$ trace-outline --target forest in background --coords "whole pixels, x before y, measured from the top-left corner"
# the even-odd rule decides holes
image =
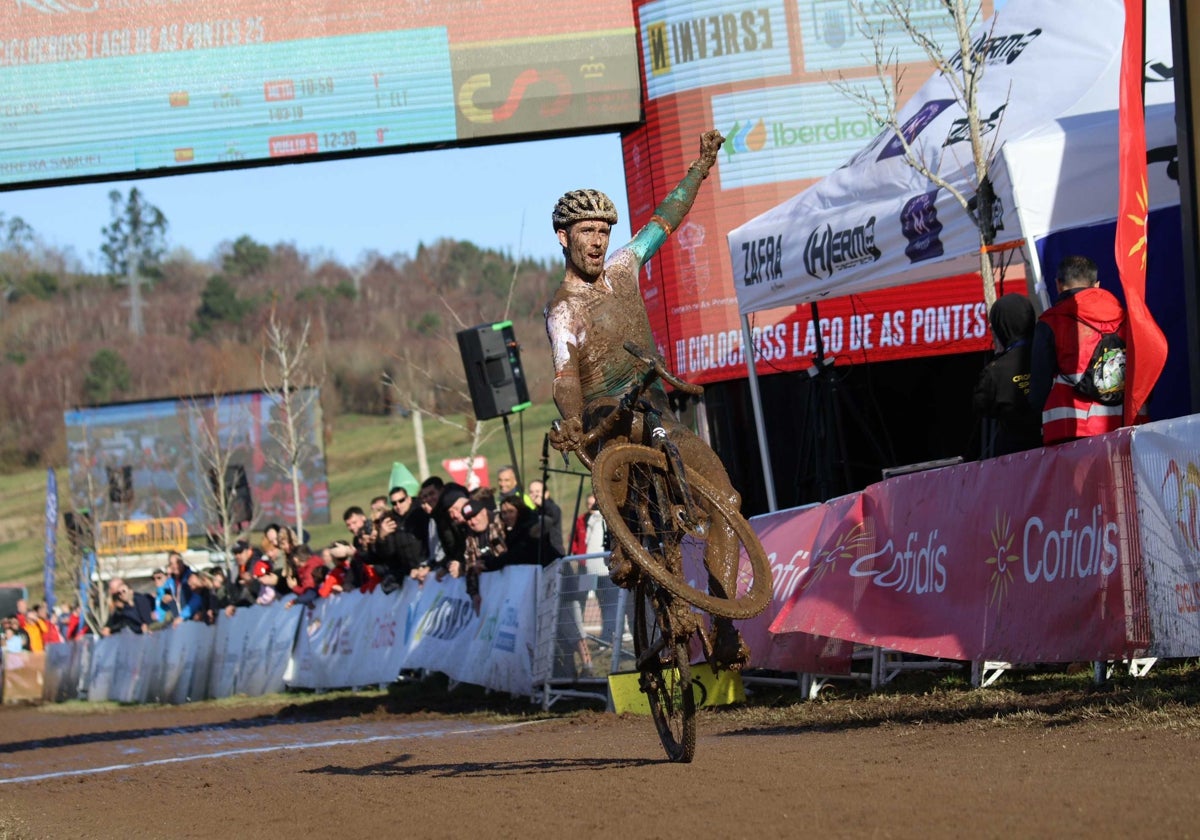
[[[456,333],[470,326],[512,320],[533,401],[549,400],[551,363],[542,312],[560,278],[561,268],[448,239],[419,247],[415,255],[368,253],[354,267],[304,252],[292,243],[264,244],[244,235],[223,244],[209,260],[166,247],[169,236],[148,245],[146,207],[132,190],[128,200],[114,193],[113,220],[103,230],[109,273],[84,272],[74,254],[49,247],[21,218],[0,216],[0,470],[10,471],[65,462],[64,410],[79,406],[262,389],[263,333],[273,311],[280,322],[297,328],[309,322],[309,368],[318,372],[327,431],[340,413],[378,415],[417,408],[438,415],[471,410]],[[125,279],[130,262],[140,266],[141,336],[131,331],[131,293]],[[158,218],[164,233],[169,220]]]

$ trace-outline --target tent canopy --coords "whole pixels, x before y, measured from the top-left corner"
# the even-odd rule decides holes
[[[973,34],[972,42],[990,38],[987,65],[979,85],[979,114],[993,148],[988,172],[999,199],[995,215],[998,244],[1116,216],[1116,108],[1124,13],[1123,0],[1011,0]],[[733,230],[728,237],[740,312],[746,313],[978,271],[979,232],[957,199],[906,164],[899,141],[886,130],[847,163],[805,191]],[[974,169],[964,116],[945,77],[935,73],[897,115],[905,137],[928,167],[966,196],[974,196]],[[1147,67],[1172,65],[1168,7],[1165,0],[1149,0],[1147,11]],[[1173,109],[1150,109],[1147,118],[1149,147],[1174,143]],[[1165,167],[1152,167],[1152,202],[1159,206],[1178,202],[1178,185],[1166,181]],[[1146,103],[1173,103],[1174,89],[1168,77],[1160,84],[1147,84]]]

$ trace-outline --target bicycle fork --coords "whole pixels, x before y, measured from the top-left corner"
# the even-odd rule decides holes
[[[673,476],[679,504],[674,503],[672,494],[665,492],[667,488],[658,488],[661,508],[676,520],[675,525],[680,529],[688,531],[701,538],[707,538],[707,522],[696,514],[697,509],[690,489],[685,478],[686,474],[682,456],[676,444],[670,440],[664,427],[661,422],[661,414],[656,411],[647,411],[644,415],[649,426],[652,445],[663,453],[667,462],[667,473]]]

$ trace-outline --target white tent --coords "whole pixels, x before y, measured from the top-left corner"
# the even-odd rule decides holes
[[[995,151],[989,173],[999,196],[997,242],[1019,240],[1029,234],[1096,220],[1098,212],[1116,216],[1115,132],[1102,117],[1093,121],[1082,115],[1115,110],[1124,17],[1122,0],[1010,0],[972,39],[990,38],[989,59],[979,87],[979,111]],[[728,237],[740,312],[744,313],[978,271],[979,232],[956,199],[905,163],[896,139],[886,131],[844,165],[810,188],[733,230]],[[928,166],[967,196],[974,195],[972,155],[964,133],[964,114],[954,100],[947,80],[936,74],[914,95],[898,116],[907,138]],[[1147,65],[1172,65],[1167,3],[1151,0],[1148,10]],[[1174,92],[1168,77],[1160,84],[1147,84],[1147,103],[1173,102]],[[1011,161],[1006,147],[1021,139],[1043,143]],[[1091,177],[1111,181],[1111,192],[1099,184],[1079,188]],[[1061,181],[1060,172],[1076,172],[1079,166],[1087,167],[1071,181]],[[1177,189],[1174,198],[1160,193],[1154,201],[1178,201]],[[1098,203],[1099,193],[1113,195],[1113,201]]]
[[[1116,166],[1118,150],[1118,112],[1106,111],[1058,119],[1018,139],[1008,141],[1002,149],[996,179],[1017,220],[1016,234],[1030,244],[1027,253],[1036,276],[1040,280],[1036,243],[1054,232],[1114,221],[1118,197]],[[1169,149],[1167,158],[1160,156],[1147,168],[1151,211],[1180,204],[1178,174],[1169,164],[1178,141],[1174,103],[1170,102],[1146,108],[1146,149]]]
[[[994,151],[988,171],[997,195],[997,243],[1033,240],[1052,231],[1116,218],[1116,114],[1124,16],[1123,0],[1012,0],[973,33],[972,43],[986,43],[987,65],[978,90],[979,113]],[[837,170],[803,192],[732,230],[728,239],[744,335],[750,336],[747,313],[979,271],[979,231],[955,198],[906,163],[895,136],[885,131]],[[908,141],[928,167],[968,196],[973,196],[973,164],[962,112],[946,79],[936,73],[908,102],[897,117]],[[1149,0],[1147,5],[1146,100],[1150,108],[1147,117],[1148,146],[1175,145],[1170,25],[1167,0]],[[755,367],[750,366],[750,384],[770,508],[776,509]],[[1161,166],[1151,168],[1151,209],[1179,203],[1178,188]],[[1030,248],[1032,281],[1041,280],[1034,247]],[[747,358],[755,358],[747,337]]]

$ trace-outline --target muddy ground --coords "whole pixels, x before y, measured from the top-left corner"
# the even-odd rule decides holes
[[[1200,837],[1200,730],[1192,723],[1079,717],[1067,724],[1022,715],[956,714],[953,722],[843,718],[837,725],[701,711],[696,762],[690,765],[666,764],[648,719],[586,710],[548,720],[472,715],[398,714],[353,703],[302,707],[278,698],[262,705],[88,710],[86,706],[0,708],[0,838],[300,838],[335,837],[495,838],[802,837]]]

